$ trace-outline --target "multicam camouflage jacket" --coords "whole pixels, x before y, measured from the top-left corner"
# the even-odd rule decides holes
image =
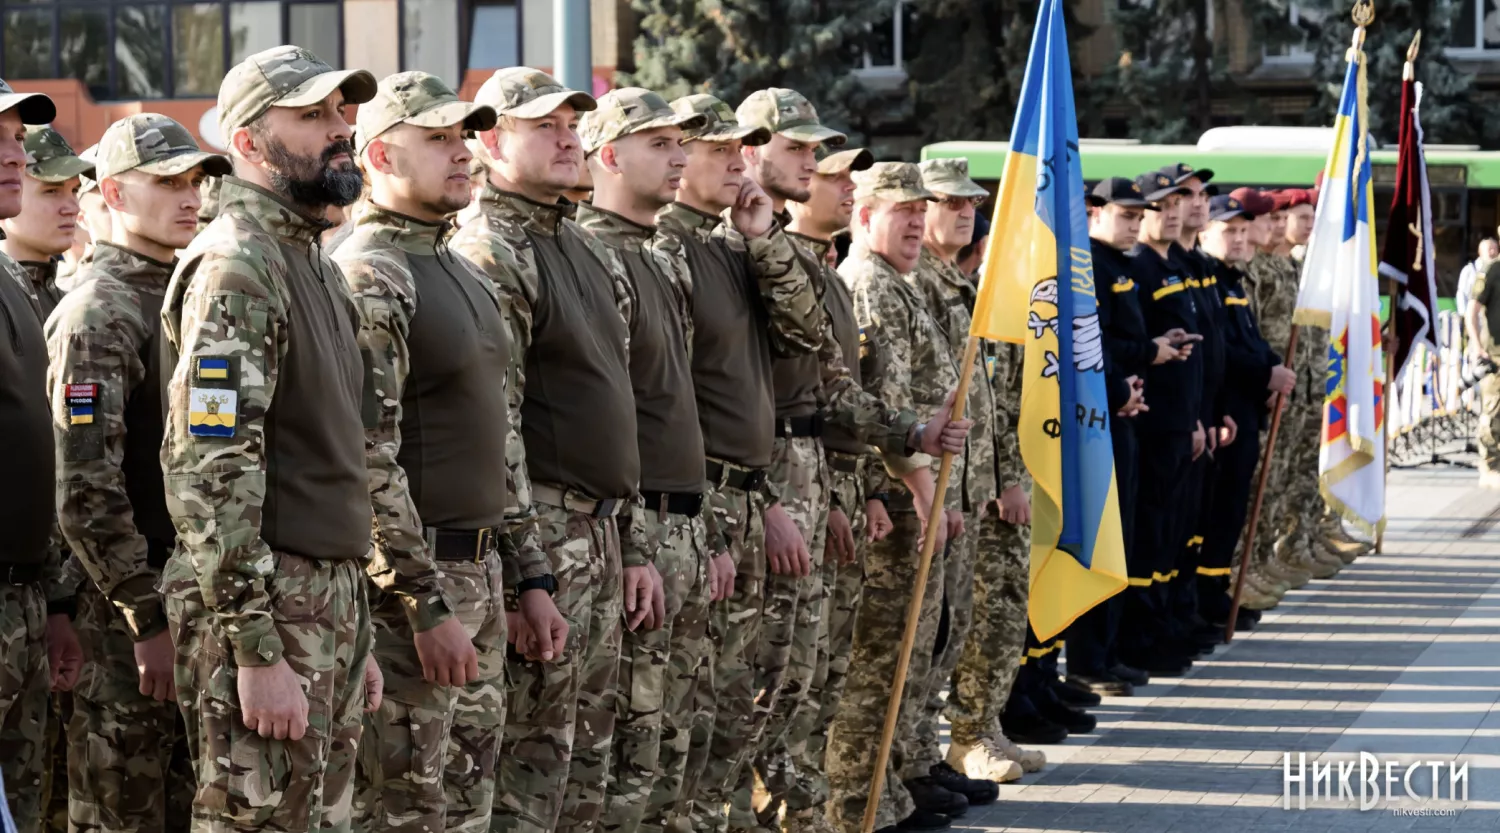
[[[959,372],[946,335],[928,312],[924,300],[884,258],[857,246],[836,273],[850,286],[861,339],[861,373],[867,387],[884,401],[913,411],[929,420],[943,405],[948,392],[957,386]],[[908,457],[884,451],[882,457],[893,477],[903,477],[925,466],[937,472],[939,461],[921,452]],[[967,476],[962,461],[955,458],[951,476],[962,479]],[[960,490],[949,490],[949,508],[961,508]]]
[[[855,383],[845,363],[839,345],[833,336],[827,314],[820,306],[822,335],[818,349],[822,379],[822,408],[826,417],[858,438],[878,448],[888,461],[904,453],[911,430],[921,420],[912,409],[891,404],[873,385]],[[797,252],[813,281],[814,287],[820,298],[827,281],[840,280],[841,269],[837,272],[828,262],[827,253],[819,254],[805,246],[797,245]],[[856,318],[860,320],[856,292]],[[863,379],[867,382],[872,378],[864,374]],[[940,408],[943,397],[937,401]]]
[[[173,266],[106,242],[98,244],[79,274],[79,288],[66,296],[46,325],[50,361],[48,386],[57,441],[57,499],[60,526],[70,547],[100,591],[122,614],[127,628],[138,642],[162,631],[168,626],[157,585],[161,565],[149,562],[151,547],[159,547],[162,558],[170,551],[173,535],[166,512],[158,458],[162,426],[161,399],[166,380],[159,356],[160,311]],[[129,436],[130,429],[143,430],[145,436]]]
[[[628,321],[632,301],[628,275],[618,254],[571,219],[577,207],[565,204],[545,205],[500,190],[488,182],[479,198],[479,212],[452,237],[448,244],[495,284],[511,336],[512,360],[515,365],[513,402],[518,411],[525,399],[525,358],[532,342],[534,305],[540,293],[541,267],[528,234],[555,238],[575,234],[606,269],[619,313]],[[622,565],[636,566],[648,563],[644,524],[621,524]],[[508,455],[512,460],[525,459],[524,440],[519,424]],[[531,506],[530,477],[517,480],[519,506]],[[637,495],[625,517],[632,520],[644,511]]]
[[[1010,374],[1008,346],[982,341],[970,385],[965,417],[974,421],[968,442],[969,500],[974,508],[998,497],[1000,491],[1022,482],[1024,470],[1012,425],[1019,409],[1019,392],[1006,383]],[[916,270],[904,276],[905,281],[925,299],[929,314],[947,336],[950,350],[957,361],[964,353],[969,336],[977,288],[956,266],[941,259],[924,245]]]
[[[1300,263],[1290,256],[1258,252],[1245,267],[1247,295],[1264,339],[1278,355],[1284,355],[1289,342],[1300,282]],[[1296,354],[1283,360],[1298,374],[1292,397],[1293,402],[1308,401],[1320,409],[1324,396],[1323,386],[1326,367],[1327,333],[1321,327],[1299,326]]]
[[[411,591],[441,584],[441,572],[423,535],[423,524],[406,472],[397,459],[402,447],[403,400],[413,360],[407,337],[422,305],[418,276],[406,254],[443,259],[445,270],[468,278],[499,307],[495,285],[447,248],[448,225],[415,221],[368,202],[357,213],[350,235],[333,255],[344,274],[360,317],[359,343],[373,387],[374,413],[366,416],[366,444],[377,547],[367,571],[380,589],[398,596],[416,633],[441,624],[453,611],[451,604],[433,606]],[[507,584],[549,573],[551,569],[532,526],[518,523],[510,535],[499,536],[500,555]],[[519,409],[509,395],[510,377],[496,380],[507,387],[507,466],[505,481],[509,517],[528,517],[533,509],[514,504],[519,479],[525,476],[524,456],[513,460],[511,453],[525,455],[519,439]]]

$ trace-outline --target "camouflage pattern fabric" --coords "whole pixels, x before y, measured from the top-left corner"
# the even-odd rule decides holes
[[[1300,276],[1296,262],[1289,257],[1259,252],[1251,259],[1245,268],[1248,296],[1258,324],[1266,341],[1278,355],[1284,355],[1289,341]],[[1290,456],[1283,445],[1273,454],[1264,503],[1256,532],[1256,550],[1252,557],[1254,562],[1261,563],[1272,557],[1274,545],[1280,534],[1279,523],[1290,515]],[[1294,391],[1293,401],[1283,415],[1284,429],[1288,433],[1279,435],[1278,445],[1285,443],[1290,436],[1293,412],[1299,393]],[[1307,338],[1307,328],[1299,328],[1299,343]],[[1304,370],[1298,367],[1299,381]],[[1262,433],[1262,448],[1267,439]]]
[[[33,178],[49,184],[58,184],[66,182],[74,177],[89,176],[93,174],[94,164],[88,160],[80,158],[61,134],[48,125],[27,125],[23,146],[30,158],[26,168],[27,174]]]
[[[686,131],[696,130],[707,124],[707,116],[696,112],[676,112],[660,94],[638,87],[624,87],[611,90],[597,100],[597,109],[585,113],[579,124],[579,135],[585,155],[591,154],[604,145],[631,134],[663,127],[679,127]]]
[[[569,89],[548,74],[529,67],[512,67],[496,71],[481,87],[475,97],[476,102],[491,106],[500,114],[523,119],[541,118],[549,114],[565,103],[570,104],[580,113],[596,109],[598,103],[586,93]]]
[[[302,682],[310,707],[308,732],[301,741],[267,739],[247,729],[238,702],[236,650],[222,619],[206,605],[193,563],[181,546],[163,573],[163,592],[177,656],[176,689],[199,782],[193,803],[194,829],[221,831],[273,831],[277,833],[350,832],[355,763],[366,699],[363,677],[372,642],[366,579],[357,561],[315,561],[285,553],[273,554],[272,609],[285,640],[284,658]]]
[[[781,134],[795,141],[825,144],[832,147],[842,146],[848,140],[845,135],[822,125],[815,108],[806,97],[794,90],[783,88],[768,88],[751,93],[736,110],[736,118],[741,125],[766,129],[773,133]]]
[[[1480,450],[1481,471],[1500,471],[1500,375],[1492,373],[1480,381],[1481,414],[1478,423],[1477,437]]]
[[[45,630],[47,599],[38,585],[0,585],[0,770],[3,774],[6,800],[18,830],[40,830],[42,823],[42,790],[45,768],[50,682]]]
[[[711,608],[710,633],[717,652],[713,659],[713,700],[702,700],[696,712],[688,768],[678,812],[681,818],[673,821],[700,833],[721,832],[728,828],[727,804],[744,771],[744,762],[755,753],[757,739],[754,730],[760,717],[756,702],[755,655],[761,640],[762,620],[766,603],[765,496],[724,487],[712,490],[707,498],[716,525],[726,540],[737,571],[733,595]]]
[[[345,104],[356,105],[370,101],[376,93],[377,83],[373,75],[365,70],[335,70],[303,47],[284,45],[254,53],[230,69],[221,82],[218,98],[220,136],[230,137],[235,129],[252,123],[272,106],[301,107],[321,101],[336,90],[342,90]]]
[[[1282,552],[1304,558],[1312,557],[1317,523],[1324,505],[1319,486],[1319,459],[1329,342],[1327,330],[1312,326],[1300,326],[1295,370],[1297,378],[1291,403],[1283,417],[1286,447],[1277,449],[1276,455],[1284,458],[1286,485],[1281,500],[1286,507],[1300,507],[1303,511],[1288,511],[1279,517],[1277,544]],[[1306,507],[1319,507],[1319,511],[1307,512]]]
[[[69,820],[69,784],[68,725],[72,716],[72,693],[59,692],[52,695],[46,730],[46,743],[47,747],[41,803],[43,810],[43,830],[53,833],[67,833]]]
[[[926,585],[914,591],[922,529],[915,512],[891,512],[893,531],[882,541],[871,543],[867,549],[862,595],[857,613],[843,700],[828,732],[827,770],[830,788],[827,818],[845,833],[861,831],[874,764],[873,750],[880,743],[897,664],[897,647],[902,643],[908,606],[913,592],[923,592],[923,601],[884,787],[875,822],[876,830],[893,825],[916,811],[903,781],[928,774],[909,767],[917,758],[910,729],[916,725],[925,702],[916,695],[929,673],[940,617],[945,565],[941,552],[935,554]]]
[[[946,708],[952,743],[974,745],[994,733],[1025,653],[1029,583],[1030,528],[1001,521],[996,512],[989,513],[977,527],[977,550],[983,555],[975,563],[972,625],[953,673]]]
[[[140,170],[151,175],[174,176],[201,165],[209,177],[222,177],[232,173],[232,165],[226,156],[201,150],[189,131],[171,118],[155,113],[144,113],[129,116],[110,125],[94,149],[98,178],[112,177],[133,170]]]
[[[481,562],[444,562],[442,573],[446,599],[472,641],[478,655],[479,678],[460,689],[425,682],[404,597],[376,588],[371,591],[371,616],[374,627],[374,654],[385,677],[385,695],[380,709],[364,718],[364,732],[359,748],[354,811],[356,831],[462,831],[473,833],[488,830],[496,787],[495,776],[505,709],[506,624],[504,615],[501,559],[494,551]]]
[[[48,318],[60,302],[66,292],[57,283],[59,262],[54,260],[44,262],[30,261],[22,261],[17,263],[27,279],[25,283],[28,293],[39,305],[43,322]]]
[[[407,123],[422,127],[438,128],[461,124],[466,131],[482,131],[492,129],[498,121],[493,107],[461,100],[454,90],[437,76],[421,71],[408,71],[388,76],[380,81],[375,96],[358,110],[356,147],[362,150],[367,143],[399,124]]]
[[[537,503],[537,528],[558,586],[553,600],[571,628],[561,660],[549,663],[527,661],[511,652],[508,665],[512,686],[499,762],[491,831],[550,831],[556,829],[586,829],[597,822],[603,809],[615,717],[614,695],[618,679],[623,615],[619,534],[614,519],[597,519],[562,508]]]
[[[654,828],[664,822],[664,810],[677,800],[685,773],[692,728],[691,706],[706,655],[709,606],[706,533],[702,518],[671,514],[646,518],[648,540],[653,561],[664,582],[667,624],[654,630],[637,629],[623,634],[616,702],[616,717],[612,763],[607,784],[607,807],[601,823],[602,830],[636,833],[649,818]]]
[[[140,694],[133,644],[166,631],[167,619],[156,585],[161,570],[148,562],[148,538],[136,523],[151,516],[153,507],[133,505],[124,467],[127,456],[127,407],[137,396],[159,399],[165,380],[154,355],[160,308],[172,266],[103,241],[79,274],[79,287],[48,321],[49,371],[57,446],[59,522],[79,565],[87,571],[75,624],[85,660],[68,725],[70,759],[68,785],[71,825],[81,830],[161,829],[167,820],[186,830],[194,780],[178,709],[174,703],[160,703]],[[77,386],[98,386],[86,421],[73,419],[68,391]],[[155,449],[155,434],[144,440]]]
[[[820,667],[826,679],[828,631],[823,616],[829,590],[824,571],[827,526],[830,502],[829,473],[821,440],[809,437],[778,438],[774,443],[770,479],[780,485],[780,503],[802,536],[811,558],[811,575],[801,577],[772,574],[768,576],[762,634],[756,661],[757,711],[765,722],[758,731],[761,736],[753,766],[777,806],[790,788],[791,748],[806,745],[806,734],[793,733],[794,726],[804,731],[812,729],[812,721],[796,718],[801,711],[816,714],[818,703],[809,698]]]
[[[158,702],[140,693],[133,651],[133,635],[120,611],[90,582],[80,591],[75,626],[86,662],[72,696],[72,710],[66,729],[69,743],[67,788],[70,830],[94,833],[132,833],[136,831],[187,831],[192,817],[191,807],[196,781],[181,711],[175,702]]]
[[[856,562],[845,566],[825,553],[823,569],[824,586],[828,588],[823,613],[820,640],[826,643],[809,692],[790,729],[787,752],[791,762],[791,779],[785,790],[785,804],[789,817],[804,811],[822,812],[830,793],[825,767],[828,729],[840,707],[849,670],[856,615],[863,587],[863,565],[870,542],[866,541],[866,501],[870,483],[885,477],[873,455],[860,458],[855,473],[829,468],[829,487],[833,502],[849,520],[856,547]]]

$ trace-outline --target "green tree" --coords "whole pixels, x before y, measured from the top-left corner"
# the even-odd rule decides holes
[[[1454,41],[1455,24],[1461,5],[1453,0],[1379,0],[1375,4],[1375,20],[1367,32],[1364,47],[1367,63],[1368,102],[1371,134],[1380,143],[1395,143],[1400,114],[1399,87],[1408,47],[1418,28],[1422,33],[1420,53],[1416,62],[1417,78],[1423,85],[1421,119],[1427,143],[1496,145],[1495,132],[1500,126],[1500,116],[1477,104],[1472,94],[1472,77],[1454,66],[1443,49]],[[1337,108],[1347,66],[1346,57],[1354,29],[1350,3],[1337,0],[1309,0],[1309,5],[1321,13],[1312,28],[1312,42],[1316,44],[1315,62],[1318,102],[1308,111],[1307,124],[1330,125]]]
[[[869,117],[863,112],[872,99],[853,71],[875,24],[889,20],[894,4],[867,0],[635,0],[634,7],[640,15],[640,33],[635,46],[636,72],[625,75],[623,81],[657,90],[670,97],[696,92],[710,92],[734,106],[755,90],[773,86],[795,88],[816,105],[823,122],[851,134],[851,140],[860,141]]]
[[[907,67],[917,123],[926,140],[1004,140],[1012,127],[1014,108],[1021,91],[1039,5],[1038,0],[922,0],[915,6],[920,17],[916,54]],[[1081,86],[1076,71],[1076,45],[1092,31],[1074,15],[1075,0],[1066,0],[1064,13],[1075,70],[1075,88],[1078,92],[1080,121],[1085,118]]]

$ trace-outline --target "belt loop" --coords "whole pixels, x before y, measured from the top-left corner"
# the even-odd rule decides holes
[[[427,527],[422,528],[422,538],[431,551],[435,553],[437,546],[437,528]]]
[[[669,494],[665,492],[659,493],[658,518],[659,524],[665,524],[668,516],[669,498]]]

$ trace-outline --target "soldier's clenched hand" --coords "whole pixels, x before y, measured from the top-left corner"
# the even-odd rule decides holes
[[[710,561],[711,571],[711,587],[713,592],[712,601],[721,601],[728,598],[733,594],[737,572],[732,555],[727,552],[715,555]]]
[[[840,565],[848,565],[853,563],[855,559],[855,543],[850,521],[841,508],[833,507],[830,511],[828,523],[827,540]]]
[[[83,663],[82,652],[70,619],[66,614],[52,614],[47,618],[47,642],[52,691],[71,691],[76,684]]]
[[[737,231],[747,238],[758,238],[769,232],[774,222],[774,215],[771,200],[756,182],[747,176],[743,178],[737,202],[731,208],[730,219]]]
[[[164,630],[154,636],[134,644],[134,652],[139,679],[139,691],[144,696],[150,697],[158,702],[175,701],[174,669],[176,653],[168,631]]]
[[[794,576],[806,576],[810,574],[810,557],[802,535],[787,513],[784,505],[777,503],[766,510],[765,517],[767,557],[771,571],[777,575]]]
[[[867,541],[882,541],[893,531],[893,525],[886,510],[886,506],[883,501],[876,499],[869,499],[867,503]]]
[[[550,595],[543,589],[530,589],[520,594],[519,606],[528,626],[532,649],[541,661],[550,662],[562,656],[569,634],[569,624],[557,609]],[[518,650],[522,649],[518,642]]]
[[[308,729],[309,703],[297,676],[284,658],[270,666],[239,666],[237,685],[242,717],[247,728],[266,738],[301,740]]]
[[[996,501],[999,516],[1001,520],[1014,525],[1029,525],[1031,518],[1031,511],[1029,497],[1023,487],[1018,484],[1007,487]]]
[[[943,453],[960,454],[964,452],[966,439],[973,423],[969,419],[951,420],[951,414],[957,390],[950,390],[946,396],[944,406],[919,431],[917,450],[931,456],[936,456]]]
[[[462,687],[478,678],[477,653],[461,621],[456,617],[449,617],[440,624],[426,631],[415,634],[414,643],[423,671],[423,677],[427,682],[441,686]]]
[[[622,572],[622,586],[627,630],[634,632],[651,614],[651,600],[654,590],[654,581],[649,565],[624,568]]]
[[[384,682],[383,675],[375,658],[372,654],[367,659],[364,675],[364,685],[366,697],[365,713],[373,713],[378,710],[383,700],[383,688]]]
[[[1271,376],[1267,386],[1267,390],[1284,395],[1290,395],[1296,380],[1296,375],[1294,371],[1284,365],[1277,365],[1271,369]]]

